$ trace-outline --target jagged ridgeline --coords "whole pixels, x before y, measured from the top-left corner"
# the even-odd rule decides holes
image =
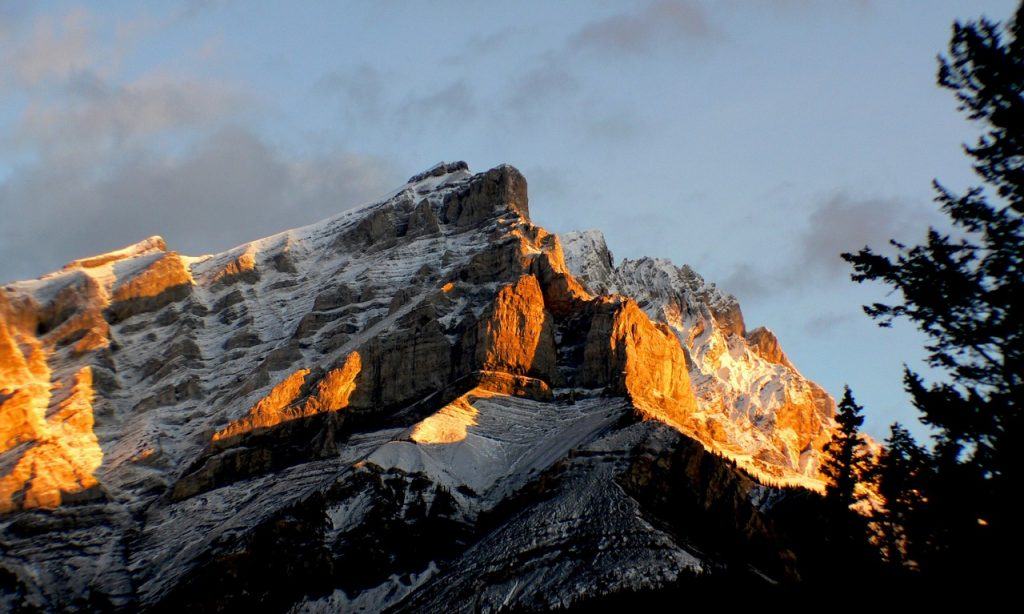
[[[572,233],[561,240],[530,221],[526,179],[509,165],[474,175],[459,161],[422,172],[383,200],[215,255],[188,258],[170,250],[158,236],[112,253],[71,262],[58,272],[2,288],[0,303],[0,608],[93,609],[265,608],[302,611],[349,609],[433,611],[583,606],[630,593],[664,590],[723,575],[755,582],[799,581],[787,529],[810,488],[820,488],[816,455],[832,429],[833,400],[796,370],[768,329],[746,330],[738,303],[690,270],[662,260],[614,261],[599,232]]]

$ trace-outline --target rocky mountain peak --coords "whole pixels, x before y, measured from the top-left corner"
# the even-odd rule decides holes
[[[637,578],[670,581],[722,565],[708,540],[728,518],[762,574],[782,578],[795,573],[785,553],[766,551],[758,538],[772,525],[773,483],[817,488],[816,453],[831,427],[832,399],[795,370],[767,330],[746,331],[737,302],[691,270],[660,259],[614,261],[600,232],[570,233],[562,240],[530,221],[526,179],[511,165],[472,175],[462,161],[421,172],[385,199],[211,256],[189,257],[174,253],[157,236],[101,256],[79,260],[43,278],[6,285],[0,296],[0,594],[45,610],[89,602],[99,609],[266,607],[303,610],[383,609],[438,611],[453,603],[541,609],[640,587]],[[710,523],[664,531],[646,520],[654,516]],[[608,552],[581,565],[574,552]],[[626,540],[628,548],[602,549],[608,540]]]
[[[699,408],[686,418],[684,429],[711,448],[737,459],[749,470],[769,479],[819,488],[816,475],[818,449],[827,441],[833,424],[834,402],[824,390],[801,375],[785,356],[775,335],[761,327],[748,334],[740,306],[735,297],[706,281],[688,265],[677,266],[668,260],[651,258],[625,259],[616,266],[601,231],[592,230],[565,234],[566,261],[572,273],[593,293],[617,293],[632,297],[653,321],[670,328],[686,352]]]
[[[469,173],[469,168],[467,163],[463,161],[447,162],[442,161],[436,164],[427,170],[412,176],[407,182],[407,184],[414,184],[432,178],[442,177],[446,175],[462,172]]]
[[[92,268],[116,261],[123,260],[154,253],[167,251],[167,245],[162,237],[154,235],[126,247],[106,253],[86,258],[75,260],[65,265],[62,269],[81,268]]]

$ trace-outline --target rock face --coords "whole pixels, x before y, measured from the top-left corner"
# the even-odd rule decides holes
[[[641,411],[650,417],[664,420],[672,424],[679,424],[687,420],[697,409],[682,348],[670,332],[654,324],[639,308],[633,300],[620,297],[597,298],[597,310],[588,332],[583,358],[584,379],[583,384],[590,387],[607,383],[613,391],[628,396]]]
[[[301,402],[297,402],[310,375],[310,369],[299,369],[273,387],[270,392],[253,406],[245,416],[231,422],[213,435],[213,441],[229,442],[235,441],[254,431],[271,428],[284,422],[317,415],[323,412],[337,411],[346,407],[355,385],[355,380],[361,369],[361,360],[358,352],[351,352],[341,367],[330,371],[319,381],[314,392],[310,394]]]
[[[498,293],[489,312],[479,323],[477,337],[477,361],[482,369],[522,375],[535,376],[548,382],[556,379],[556,353],[552,316],[546,310],[540,285],[533,275],[525,275],[513,284],[503,287]]]
[[[814,449],[831,427],[831,399],[795,371],[769,331],[745,331],[739,306],[690,271],[661,263],[615,263],[598,234],[569,235],[566,245],[530,221],[526,179],[509,165],[474,175],[462,162],[442,164],[413,177],[389,198],[216,255],[191,258],[172,253],[158,236],[109,254],[78,260],[41,279],[9,284],[0,293],[0,610],[292,609],[296,611],[549,609],[664,587],[723,572],[747,582],[799,580],[773,510],[775,502],[793,497],[767,482],[815,483]]]
[[[34,428],[28,444],[9,472],[0,479],[0,512],[9,512],[17,509],[40,508],[55,508],[70,497],[86,492],[98,485],[94,473],[101,463],[103,455],[93,430],[94,423],[91,404],[93,392],[91,370],[86,367],[74,375],[70,391],[56,404],[55,411],[40,428]],[[16,416],[21,408],[16,406],[11,409]]]
[[[594,293],[620,293],[634,299],[652,320],[670,329],[689,358],[689,374],[697,400],[697,408],[674,421],[677,427],[770,483],[798,484],[818,489],[818,453],[829,438],[833,427],[834,402],[824,390],[801,375],[783,352],[775,335],[763,327],[747,332],[738,301],[705,281],[688,266],[678,267],[663,259],[626,260],[616,266],[601,232],[592,230],[565,234],[565,254],[570,270]]]

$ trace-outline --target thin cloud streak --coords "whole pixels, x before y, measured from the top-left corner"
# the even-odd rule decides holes
[[[591,50],[610,53],[627,54],[640,54],[648,52],[654,45],[666,40],[711,40],[719,34],[702,5],[688,0],[662,0],[645,5],[637,11],[620,13],[588,24],[571,37],[568,44],[569,49],[574,51]]]
[[[807,217],[807,224],[791,239],[777,237],[794,247],[790,257],[780,255],[769,267],[741,264],[722,282],[721,286],[743,298],[756,300],[819,284],[849,283],[850,266],[839,257],[842,252],[856,251],[865,246],[884,251],[888,249],[890,239],[915,240],[929,224],[941,221],[933,209],[927,207],[885,198],[855,198],[843,193],[837,193],[821,202]]]

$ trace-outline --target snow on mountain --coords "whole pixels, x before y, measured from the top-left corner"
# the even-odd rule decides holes
[[[340,606],[426,610],[561,607],[628,591],[652,589],[727,567],[746,577],[798,578],[788,554],[775,547],[774,505],[788,496],[770,484],[815,484],[814,450],[830,426],[831,399],[793,369],[769,331],[745,331],[738,305],[687,268],[647,259],[614,264],[602,237],[594,231],[558,238],[530,222],[526,180],[509,165],[473,175],[462,162],[436,165],[378,201],[214,255],[182,257],[157,236],[104,255],[76,260],[53,274],[3,287],[0,300],[0,609],[272,608],[316,611]],[[750,559],[737,567],[715,554],[724,539]]]
[[[623,260],[617,267],[600,231],[569,232],[563,236],[566,262],[573,274],[593,293],[620,293],[635,299],[651,318],[670,327],[688,353],[691,378],[700,408],[681,426],[688,433],[768,480],[820,488],[817,472],[818,454],[830,435],[835,403],[825,391],[799,373],[782,351],[775,336],[765,327],[747,332],[738,301],[685,265],[678,267],[664,259]]]

